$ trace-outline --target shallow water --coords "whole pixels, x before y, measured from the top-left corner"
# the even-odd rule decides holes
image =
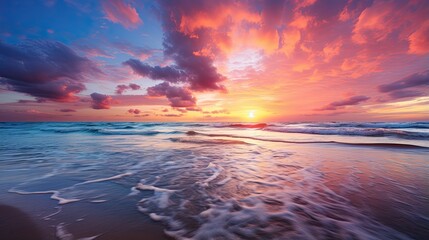
[[[93,237],[97,239],[363,239],[429,239],[429,122],[413,123],[280,123],[260,125],[217,123],[0,123],[0,203],[18,207],[33,217],[48,239],[75,239]]]

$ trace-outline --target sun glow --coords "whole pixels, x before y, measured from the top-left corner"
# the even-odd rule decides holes
[[[253,119],[254,117],[255,119],[255,112],[256,111],[252,110],[248,112],[248,117]]]

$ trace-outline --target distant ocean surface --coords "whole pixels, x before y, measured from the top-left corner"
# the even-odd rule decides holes
[[[339,122],[311,123],[157,123],[106,122],[95,123],[78,122],[74,123],[0,123],[0,204],[17,207],[33,218],[47,239],[293,239],[429,239],[429,122],[373,123],[343,123]]]

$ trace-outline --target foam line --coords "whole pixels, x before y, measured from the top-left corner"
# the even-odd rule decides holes
[[[414,145],[410,144],[396,143],[351,143],[335,141],[291,141],[276,139],[267,139],[255,137],[243,136],[234,135],[226,134],[207,134],[194,131],[189,131],[188,130],[187,135],[199,135],[211,137],[223,137],[238,138],[256,140],[261,141],[272,142],[276,142],[296,144],[336,144],[353,146],[357,146],[380,147],[403,148],[410,148],[429,149],[429,147]]]
[[[120,174],[111,177],[105,178],[96,179],[92,180],[89,180],[81,183],[75,184],[75,186],[87,184],[100,182],[114,180],[122,178],[128,176],[132,175],[132,173],[128,172]]]
[[[42,194],[52,194],[50,198],[58,201],[58,204],[62,205],[65,204],[79,201],[82,199],[76,199],[78,198],[72,199],[68,199],[60,197],[59,196],[60,192],[55,190],[41,191],[37,191],[31,192],[14,190],[10,189],[9,192],[23,195]]]

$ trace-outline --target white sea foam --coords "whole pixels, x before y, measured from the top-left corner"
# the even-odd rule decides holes
[[[213,163],[208,163],[210,164],[206,167],[209,169],[213,171],[213,173],[210,177],[206,179],[201,182],[202,186],[206,186],[207,187],[211,181],[215,180],[220,174],[223,168],[222,167],[218,167],[217,165]]]
[[[154,195],[148,199],[142,199],[142,201],[148,201],[155,202],[159,208],[163,209],[168,207],[170,204],[170,196],[177,190],[173,190],[156,187],[151,185],[147,185],[140,183],[138,183],[136,187],[137,189],[154,191]]]
[[[94,200],[89,201],[92,203],[103,203],[109,200],[101,199],[96,199]]]
[[[52,216],[54,216],[58,214],[62,211],[62,207],[60,206],[59,206],[57,211],[53,213],[43,217],[44,220],[50,220]]]
[[[65,204],[79,201],[82,199],[72,198],[71,199],[60,197],[60,192],[55,190],[41,191],[21,191],[12,189],[8,191],[14,193],[15,193],[23,195],[42,194],[51,194],[51,196],[50,198],[58,201],[58,204],[62,205]]]
[[[136,187],[137,189],[144,190],[150,190],[160,192],[167,192],[171,193],[176,191],[177,190],[173,190],[162,188],[156,187],[151,185],[147,185],[140,183],[138,183]]]
[[[97,238],[102,235],[101,234],[93,236],[88,237],[78,238],[76,239],[67,229],[65,223],[61,223],[56,226],[56,237],[60,240],[92,240]]]
[[[107,181],[119,179],[124,177],[132,175],[132,173],[131,172],[127,172],[125,173],[119,174],[111,177],[95,179],[93,180],[89,180],[81,183],[75,184],[75,186],[87,184],[94,183],[102,182]]]

